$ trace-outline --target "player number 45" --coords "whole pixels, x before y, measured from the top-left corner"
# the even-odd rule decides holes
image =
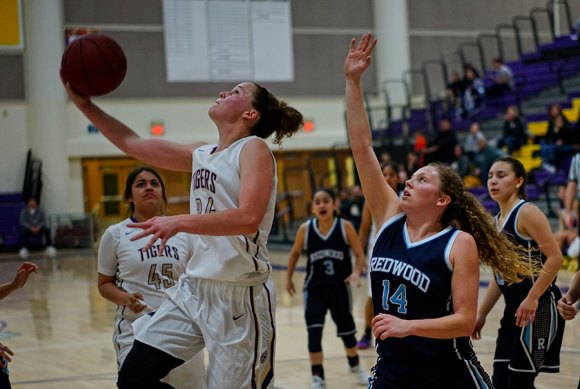
[[[407,314],[407,308],[406,285],[400,284],[396,290],[391,296],[390,291],[390,280],[383,280],[383,289],[382,306],[384,310],[389,311],[389,303],[391,303],[398,306],[397,312],[401,314]]]
[[[175,284],[174,280],[172,276],[173,272],[173,264],[161,264],[161,277],[157,271],[157,264],[152,264],[150,268],[148,279],[148,285],[154,285],[157,290],[161,289],[161,284],[166,289],[174,285]]]

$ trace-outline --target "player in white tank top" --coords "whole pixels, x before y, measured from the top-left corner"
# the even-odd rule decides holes
[[[130,224],[129,227],[143,229],[132,236],[134,240],[150,236],[144,250],[157,244],[162,252],[170,238],[179,232],[194,234],[194,256],[175,288],[168,289],[157,313],[146,324],[140,319],[136,321],[136,340],[119,373],[118,388],[163,388],[160,378],[206,347],[209,355],[206,383],[209,388],[269,388],[274,386],[275,296],[265,244],[273,216],[275,202],[276,174],[275,161],[266,143],[256,137],[264,139],[275,133],[275,144],[295,133],[303,123],[303,115],[276,98],[264,88],[254,83],[245,82],[226,92],[221,92],[209,111],[209,116],[217,127],[220,138],[216,146],[208,146],[200,142],[183,145],[161,139],[143,139],[126,125],[102,111],[87,97],[76,95],[67,83],[66,88],[72,102],[110,141],[126,153],[149,164],[171,170],[193,171],[192,214],[153,218],[147,222]]]
[[[185,272],[187,263],[193,252],[193,245],[190,235],[181,233],[176,235],[169,240],[163,252],[159,251],[156,245],[147,250],[142,249],[147,243],[146,237],[132,242],[131,238],[138,230],[127,227],[128,224],[162,214],[165,207],[165,198],[163,181],[156,171],[147,167],[139,167],[129,174],[125,191],[125,200],[130,203],[132,216],[125,220],[108,228],[100,240],[98,256],[99,290],[103,297],[117,304],[114,327],[113,341],[119,369],[134,343],[134,333],[132,324],[136,319],[154,313],[161,304],[164,292],[168,288],[175,285],[181,274]],[[204,389],[204,367],[203,354],[199,354],[171,372],[164,380],[180,388]]]
[[[270,191],[270,197],[266,212],[257,230],[250,234],[222,236],[196,235],[196,249],[187,269],[187,274],[192,277],[209,279],[242,285],[254,285],[263,284],[268,278],[271,268],[266,244],[274,216],[277,184],[276,168],[274,164],[274,174],[272,187],[262,189]],[[249,136],[235,142],[225,150],[218,152],[213,151],[218,145],[207,145],[197,148],[193,153],[190,211],[193,214],[203,214],[238,207],[240,184],[239,159],[243,147],[251,140],[263,142],[259,137]],[[213,258],[209,262],[206,258]]]

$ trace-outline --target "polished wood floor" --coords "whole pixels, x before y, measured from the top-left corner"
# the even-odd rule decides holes
[[[40,274],[33,275],[26,287],[17,291],[0,302],[0,341],[13,349],[15,355],[9,371],[14,389],[64,389],[115,388],[116,364],[111,340],[113,321],[114,305],[104,300],[96,289],[96,253],[90,249],[78,250],[61,250],[56,259],[45,259],[41,252],[33,253],[30,260],[40,265]],[[285,266],[288,252],[273,252],[273,263],[277,265],[273,276],[277,286],[277,321],[278,335],[276,362],[276,388],[309,388],[310,378],[302,300],[300,294],[292,298],[284,292]],[[561,372],[557,374],[541,374],[536,381],[537,388],[577,388],[580,371],[580,317],[567,324],[561,358]],[[341,340],[335,337],[336,328],[328,317],[324,335],[325,368],[328,388],[357,388],[349,374]],[[503,304],[498,304],[488,318],[483,339],[475,343],[476,351],[484,367],[490,372],[496,331]],[[20,261],[15,254],[0,254],[0,283],[11,280]],[[366,297],[366,283],[353,294],[354,311],[359,329],[363,328],[363,310]],[[361,351],[361,362],[369,370],[375,360],[375,351],[372,349]],[[571,273],[562,270],[558,283],[563,288],[569,284]],[[298,271],[294,276],[297,289],[301,287],[304,273]],[[481,280],[489,280],[489,274],[484,273]]]

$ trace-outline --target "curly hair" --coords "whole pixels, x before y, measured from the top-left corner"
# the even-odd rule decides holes
[[[438,163],[429,164],[437,169],[441,180],[440,191],[445,194],[450,196],[451,201],[443,213],[441,220],[442,225],[452,225],[472,235],[476,243],[481,263],[488,266],[508,283],[520,282],[524,278],[538,273],[539,269],[531,268],[527,258],[527,253],[524,248],[514,243],[498,230],[491,215],[472,194],[465,190],[461,178],[448,166]]]
[[[260,112],[260,118],[256,124],[251,129],[252,134],[265,139],[275,132],[276,134],[273,142],[280,145],[284,138],[290,137],[300,129],[303,125],[303,115],[296,109],[288,106],[285,102],[279,100],[265,88],[255,83],[256,89],[254,96],[253,106]]]

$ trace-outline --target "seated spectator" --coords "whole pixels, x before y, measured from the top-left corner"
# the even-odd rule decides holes
[[[567,168],[565,161],[575,154],[580,140],[577,133],[568,123],[563,114],[559,114],[555,118],[545,137],[540,141],[541,147],[540,151],[542,159],[543,166],[549,170],[554,170],[558,167]]]
[[[386,164],[391,162],[391,156],[389,152],[385,151],[384,151],[380,153],[379,160],[382,164]]]
[[[461,145],[457,144],[454,149],[454,153],[455,159],[449,166],[462,178],[469,174],[470,168],[470,161],[468,157],[464,153],[463,149]]]
[[[427,140],[423,133],[420,129],[416,129],[413,134],[413,152],[419,156],[417,163],[418,167],[424,166],[424,154],[421,153],[427,145]]]
[[[22,259],[26,259],[29,255],[29,251],[28,249],[30,237],[35,235],[42,236],[44,239],[43,243],[46,247],[45,253],[47,257],[54,257],[56,254],[56,249],[53,247],[50,229],[49,229],[44,211],[38,207],[38,203],[36,198],[32,197],[28,200],[26,208],[21,211],[19,220],[20,226],[20,236],[21,248],[19,252],[19,257]]]
[[[463,145],[463,149],[465,154],[466,154],[470,161],[472,161],[479,150],[479,140],[483,139],[487,139],[481,130],[478,122],[473,122],[470,127],[470,131],[464,140]]]
[[[578,40],[580,36],[580,16],[575,22],[575,24],[574,31],[571,33],[570,38],[573,40]]]
[[[487,185],[488,174],[489,170],[493,164],[496,159],[502,157],[506,156],[506,154],[500,150],[493,146],[489,145],[488,141],[484,139],[480,139],[479,144],[479,150],[474,159],[475,172],[480,178],[483,185]]]
[[[534,143],[540,144],[545,143],[549,144],[553,143],[555,121],[558,116],[562,116],[566,126],[570,126],[569,122],[563,114],[560,104],[556,103],[551,103],[548,109],[548,125],[546,133],[544,135],[536,136],[534,138]]]
[[[495,58],[493,61],[493,74],[492,78],[493,83],[486,88],[486,96],[489,98],[495,98],[499,97],[504,94],[513,90],[514,85],[514,81],[513,74],[510,68],[505,64],[501,58]]]
[[[453,71],[450,77],[450,81],[446,87],[446,92],[448,104],[448,112],[454,112],[459,108],[460,101],[464,91],[464,83],[458,71]]]
[[[351,222],[357,231],[360,227],[362,217],[362,213],[364,204],[364,199],[361,187],[359,185],[355,185],[348,191],[346,189],[343,189],[340,194],[340,201],[339,208],[341,216],[345,219]],[[345,197],[345,193],[348,193],[348,198]],[[343,193],[343,191],[347,191],[347,192]]]
[[[472,65],[466,64],[464,67],[464,76],[463,81],[464,89],[462,97],[460,115],[462,119],[472,118],[480,111],[483,106],[484,97],[485,91],[483,82],[478,73]]]
[[[411,177],[413,173],[423,166],[419,157],[416,153],[410,151],[407,155],[406,164],[402,164],[406,173],[406,177]]]
[[[449,119],[446,118],[442,118],[439,123],[439,129],[433,140],[431,140],[423,150],[423,154],[425,155],[425,163],[427,164],[433,162],[441,162],[449,164],[454,160],[454,149],[458,142],[455,132],[451,127],[451,123]]]
[[[497,147],[501,148],[505,145],[510,156],[515,151],[519,150],[523,145],[527,144],[528,140],[527,126],[520,117],[518,108],[513,105],[506,108],[502,130],[502,138],[498,140]]]

